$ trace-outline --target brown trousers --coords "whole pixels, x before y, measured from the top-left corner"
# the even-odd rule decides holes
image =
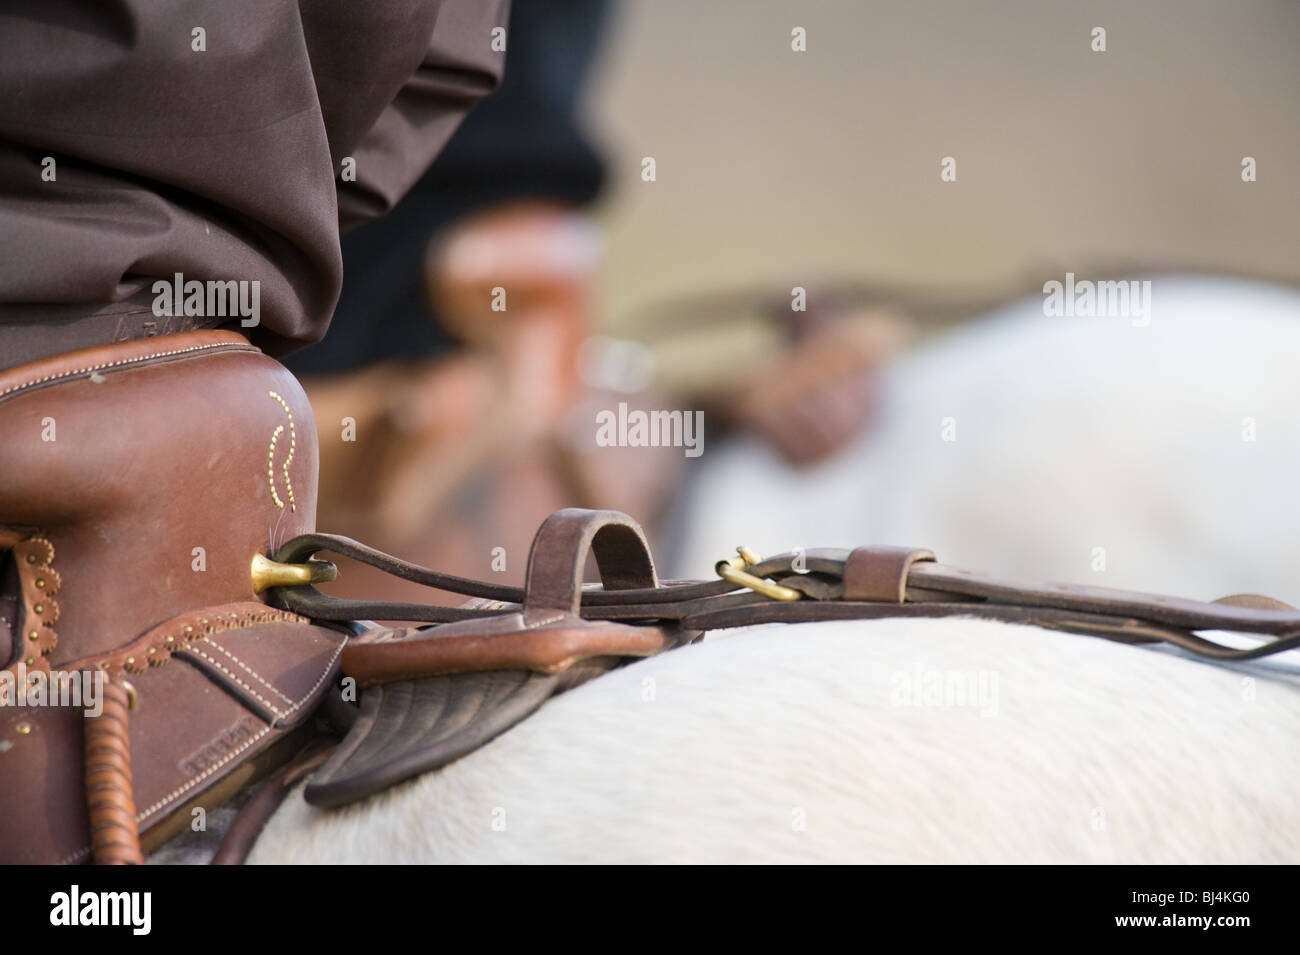
[[[322,337],[341,286],[340,230],[380,215],[392,206],[427,167],[473,104],[494,89],[503,73],[507,0],[126,0],[11,0],[0,35],[0,369],[78,348],[202,327],[233,326],[274,355]],[[184,304],[179,315],[160,309],[155,281],[173,282],[179,272],[183,282],[240,282],[248,302],[255,282],[258,308],[231,315],[221,294]]]

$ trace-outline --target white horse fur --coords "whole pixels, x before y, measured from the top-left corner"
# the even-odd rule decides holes
[[[1300,862],[1299,654],[1234,667],[1207,663],[1179,653],[982,620],[950,618],[774,625],[710,637],[705,643],[631,665],[550,701],[535,715],[465,759],[349,809],[324,813],[293,794],[257,843],[251,862],[962,862],[1211,863]],[[814,471],[791,472],[758,445],[739,444],[705,454],[683,525],[690,529],[676,573],[703,575],[738,542],[763,551],[878,542],[932,547],[942,561],[997,571],[1206,598],[1246,590],[1300,603],[1300,411],[1293,363],[1300,354],[1300,294],[1245,282],[1155,277],[1148,325],[1125,318],[1047,318],[1037,298],[919,351],[889,375],[878,427],[856,447]]]

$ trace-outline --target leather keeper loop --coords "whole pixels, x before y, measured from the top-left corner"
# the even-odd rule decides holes
[[[523,606],[526,618],[564,614],[575,616],[579,614],[583,573],[588,552],[594,553],[604,588],[608,591],[657,587],[658,583],[648,545],[641,528],[630,518],[618,512],[568,508],[555,512],[542,524],[533,541],[528,563]]]
[[[905,602],[907,578],[912,565],[920,561],[935,561],[935,555],[930,550],[891,546],[864,546],[851,551],[845,563],[843,574],[845,600],[901,604]]]

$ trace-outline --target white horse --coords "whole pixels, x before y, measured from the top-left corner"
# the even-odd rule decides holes
[[[295,792],[269,823],[250,858],[254,862],[854,861],[859,862],[1300,862],[1300,746],[1300,653],[1227,667],[1179,653],[988,621],[949,617],[751,627],[623,668],[548,702],[538,713],[465,759],[353,807],[331,812],[311,808]],[[1300,354],[1300,293],[1246,282],[1156,276],[1146,316],[1048,317],[1039,298],[972,325],[901,362],[888,378],[879,428],[836,459],[812,471],[791,471],[757,445],[737,444],[705,454],[682,524],[691,533],[671,574],[702,576],[738,542],[768,551],[888,542],[929,547],[945,562],[1003,572],[1204,598],[1248,590],[1300,603],[1300,512],[1292,491],[1300,471],[1300,406],[1292,357]]]

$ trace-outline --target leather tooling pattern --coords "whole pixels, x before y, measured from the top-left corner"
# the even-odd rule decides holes
[[[177,768],[187,775],[196,776],[220,766],[242,747],[245,747],[257,738],[263,726],[255,717],[245,716],[232,726],[224,730],[215,738],[195,752],[184,757],[177,764]]]

